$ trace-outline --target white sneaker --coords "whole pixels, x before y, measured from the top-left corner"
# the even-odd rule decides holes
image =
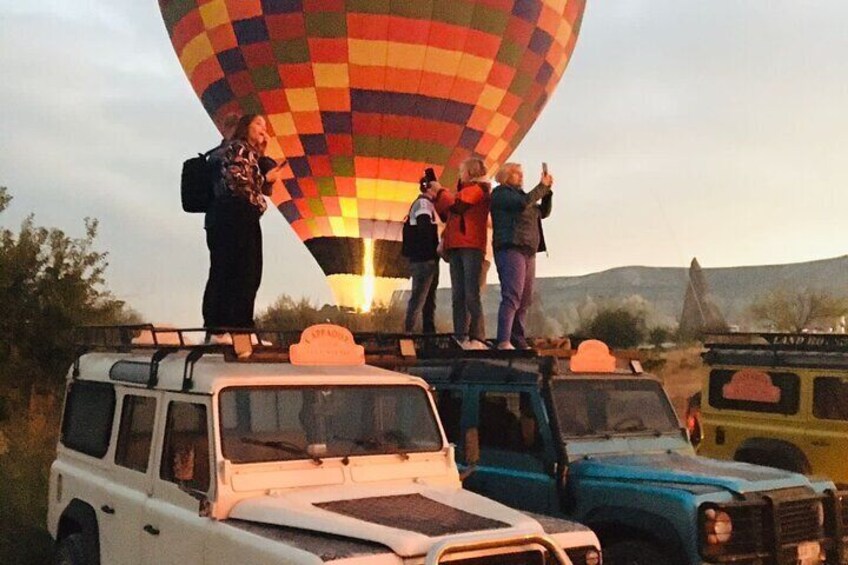
[[[251,334],[251,344],[254,345],[270,346],[273,344],[272,343],[266,340],[258,338],[256,334]]]
[[[464,350],[487,350],[490,348],[485,343],[479,340],[475,339],[465,340],[461,345]]]
[[[513,343],[507,342],[500,342],[502,343],[498,343],[497,348],[499,350],[516,350],[516,347],[511,344]]]
[[[233,343],[231,335],[228,332],[223,334],[212,334],[207,338],[207,343],[214,344],[232,345]]]

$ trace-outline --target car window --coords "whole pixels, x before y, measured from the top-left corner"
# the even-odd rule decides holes
[[[656,381],[627,379],[617,380],[588,380],[577,379],[556,381],[552,389],[557,421],[562,434],[567,437],[636,433],[676,432],[679,428],[679,424],[660,384]]]
[[[194,490],[206,492],[209,488],[210,478],[208,429],[206,407],[200,404],[178,401],[171,401],[168,407],[165,435],[160,470],[160,478]]]
[[[107,453],[111,436],[116,399],[113,387],[107,384],[81,381],[74,381],[69,387],[62,427],[61,444],[71,449],[100,459]]]
[[[123,398],[118,439],[116,447],[115,464],[142,472],[147,471],[156,411],[156,399],[148,396],[127,395]]]
[[[813,412],[815,417],[820,419],[833,420],[848,421],[848,378],[832,377],[817,377],[814,381],[814,391]]]
[[[738,371],[730,370],[712,370],[709,376],[709,403],[713,408],[763,413],[796,414],[799,406],[800,380],[796,373],[768,372],[756,369],[743,369]]]
[[[529,392],[497,392],[487,391],[480,394],[479,421],[480,464],[499,466],[529,470],[542,470],[543,452],[543,443]]]

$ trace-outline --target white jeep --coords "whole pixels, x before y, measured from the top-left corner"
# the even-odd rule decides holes
[[[462,489],[452,446],[446,440],[428,386],[420,379],[366,365],[363,351],[346,329],[322,324],[305,331],[299,344],[290,347],[254,345],[237,334],[234,345],[189,345],[181,330],[169,330],[173,340],[151,327],[148,343],[101,347],[81,355],[70,370],[60,439],[50,477],[48,527],[57,544],[56,562],[74,564],[322,564],[415,564],[498,565],[599,564],[599,542],[593,531],[572,522],[524,514]]]

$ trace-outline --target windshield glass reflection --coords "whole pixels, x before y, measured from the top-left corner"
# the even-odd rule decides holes
[[[654,433],[677,432],[679,425],[672,409],[659,383],[655,381],[617,380],[592,381],[584,380],[563,380],[553,384],[553,399],[561,433],[565,436],[619,435],[629,433]]]
[[[442,449],[442,439],[426,392],[418,386],[335,386],[331,387],[241,387],[224,389],[220,395],[220,419],[223,456],[236,463],[306,459],[430,451]]]

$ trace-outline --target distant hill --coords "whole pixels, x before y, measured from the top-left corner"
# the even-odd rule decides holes
[[[593,309],[605,303],[629,303],[643,306],[648,313],[650,325],[676,326],[682,310],[688,277],[688,268],[627,266],[576,277],[551,277],[538,279],[536,285],[540,304],[535,309],[535,315],[545,317],[554,332],[558,326],[567,331],[573,331],[582,317],[591,316]],[[797,288],[810,286],[828,290],[837,295],[848,295],[848,255],[835,258],[794,264],[703,269],[712,298],[723,314],[728,323],[744,325],[746,311],[753,301],[767,292],[778,287]],[[495,332],[497,307],[499,303],[499,285],[488,285],[483,298],[487,319],[487,328],[490,335]],[[450,289],[440,289],[438,293],[439,315],[445,329],[450,327]]]

